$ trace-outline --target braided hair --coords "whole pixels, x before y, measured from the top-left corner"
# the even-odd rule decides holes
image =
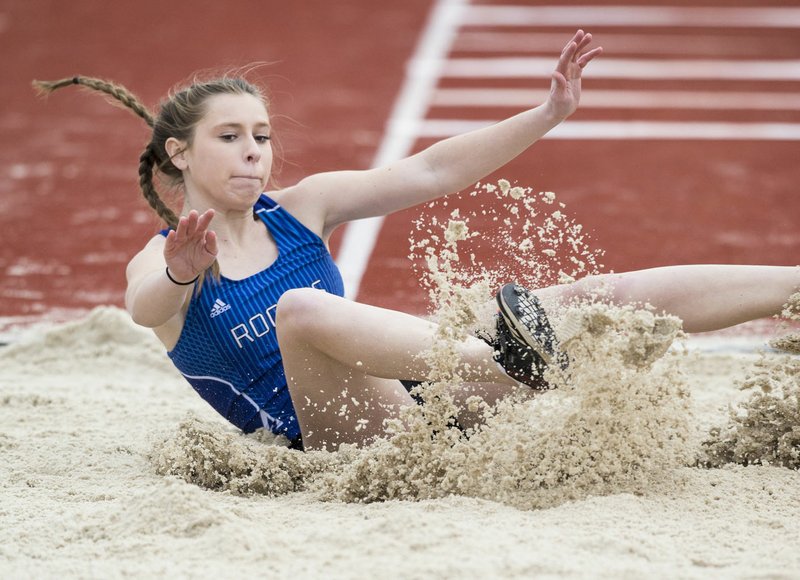
[[[266,100],[260,89],[240,76],[228,76],[206,81],[196,81],[186,87],[170,93],[161,103],[156,117],[133,93],[121,85],[101,79],[82,76],[76,76],[54,81],[33,81],[33,85],[40,95],[47,95],[60,88],[76,85],[107,95],[111,103],[122,106],[143,119],[152,130],[152,136],[139,157],[139,184],[144,197],[152,208],[171,230],[178,226],[178,216],[163,200],[154,184],[154,174],[159,173],[168,178],[173,186],[183,185],[182,171],[175,166],[166,150],[166,140],[173,138],[191,145],[195,128],[206,113],[206,102],[213,96],[227,94],[246,94],[256,97],[266,104]],[[215,260],[211,268],[212,274],[218,278],[220,268]]]

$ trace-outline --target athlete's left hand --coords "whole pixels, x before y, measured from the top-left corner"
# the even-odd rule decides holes
[[[559,120],[564,119],[569,116],[577,109],[580,99],[582,70],[589,62],[602,53],[602,47],[597,47],[590,50],[586,50],[592,39],[592,35],[586,33],[582,30],[578,30],[574,36],[565,47],[561,54],[555,70],[552,75],[551,88],[547,103],[552,115]]]

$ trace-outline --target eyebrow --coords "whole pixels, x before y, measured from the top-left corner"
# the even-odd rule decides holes
[[[222,123],[213,127],[214,130],[229,128],[234,129],[242,130],[246,127],[241,123],[229,122],[225,122],[227,123]],[[269,123],[265,122],[259,122],[255,124],[255,128],[265,128],[270,129],[271,127]]]

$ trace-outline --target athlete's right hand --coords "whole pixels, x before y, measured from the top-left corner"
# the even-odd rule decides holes
[[[215,260],[218,251],[216,233],[207,229],[214,216],[214,209],[209,209],[200,216],[197,211],[193,210],[186,216],[181,216],[176,229],[168,232],[164,249],[164,257],[171,276],[180,281],[188,281],[192,280],[212,265]]]

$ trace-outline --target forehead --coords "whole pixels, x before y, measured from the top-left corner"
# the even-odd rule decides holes
[[[258,98],[248,94],[224,94],[211,97],[206,101],[206,111],[201,123],[206,125],[231,124],[270,124],[265,104]]]

